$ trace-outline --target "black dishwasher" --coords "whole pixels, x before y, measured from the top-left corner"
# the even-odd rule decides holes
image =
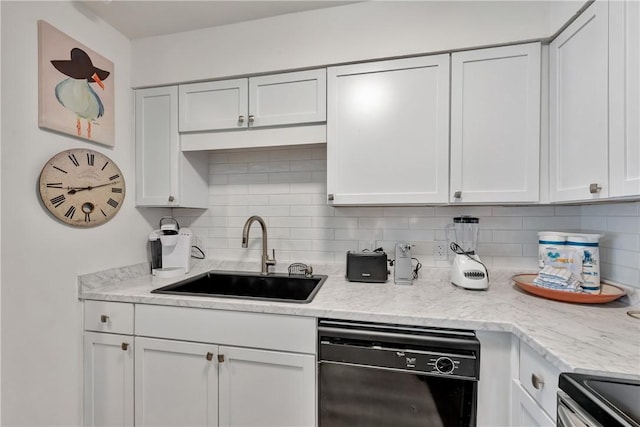
[[[360,426],[429,427],[476,426],[477,385],[480,367],[480,344],[473,331],[430,328],[388,324],[320,319],[319,324],[319,427]]]

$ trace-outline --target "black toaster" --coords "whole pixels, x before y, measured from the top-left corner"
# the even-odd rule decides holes
[[[348,281],[361,282],[368,282],[379,283],[386,282],[389,274],[387,255],[384,251],[366,252],[354,252],[348,251],[346,255],[346,278]]]

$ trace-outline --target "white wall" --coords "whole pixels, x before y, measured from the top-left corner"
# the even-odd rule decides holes
[[[315,66],[497,44],[550,37],[585,1],[562,2],[562,6],[551,7],[554,2],[538,1],[375,1],[286,15],[219,27],[133,41],[133,66],[132,83],[134,87],[139,87]]]
[[[140,211],[134,207],[134,153],[132,121],[133,105],[130,87],[131,46],[129,41],[110,27],[83,14],[73,2],[20,2],[1,1],[2,52],[1,189],[2,198],[1,223],[1,250],[2,426],[75,426],[81,424],[82,380],[82,305],[77,298],[77,275],[146,261],[145,238],[158,222],[158,213]],[[38,91],[37,19],[41,18],[115,63],[115,72],[104,84],[115,84],[116,137],[114,149],[38,128]],[[118,215],[109,222],[96,228],[82,229],[68,227],[55,220],[40,204],[37,183],[43,164],[57,152],[74,147],[89,147],[106,154],[119,164],[128,183],[125,201]]]

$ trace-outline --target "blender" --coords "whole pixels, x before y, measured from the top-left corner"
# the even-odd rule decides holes
[[[449,241],[451,250],[455,253],[455,257],[453,261],[451,273],[451,282],[455,285],[467,289],[483,290],[488,288],[489,281],[487,268],[481,261],[476,252],[479,229],[479,221],[478,217],[464,216],[453,218],[453,223],[446,226],[445,230]]]

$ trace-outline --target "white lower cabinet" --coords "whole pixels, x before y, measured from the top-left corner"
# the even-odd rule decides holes
[[[135,337],[135,422],[137,426],[218,426],[218,379],[217,346],[205,344]]]
[[[315,354],[316,322],[315,318],[165,306],[135,305],[135,418],[137,426],[303,426],[313,427],[316,423],[316,391]]]
[[[221,361],[219,365],[219,414],[220,426],[255,426],[270,427],[293,426],[316,426],[315,401],[315,356],[310,355],[232,347],[220,346]]]
[[[527,392],[522,386],[519,381],[514,379],[512,382],[512,425],[524,427],[535,427],[540,426],[549,427],[557,425],[543,409]]]
[[[89,427],[108,426],[112,427],[119,426],[127,427],[134,425],[134,401],[133,397],[134,387],[133,377],[134,361],[133,336],[91,332],[84,333],[84,426]]]
[[[518,376],[512,380],[512,425],[523,426],[555,426],[556,415],[558,382],[560,371],[527,344],[521,342],[519,352],[519,367]]]
[[[136,337],[135,374],[135,414],[136,426],[274,426],[315,426],[315,356],[308,355],[168,340]]]

